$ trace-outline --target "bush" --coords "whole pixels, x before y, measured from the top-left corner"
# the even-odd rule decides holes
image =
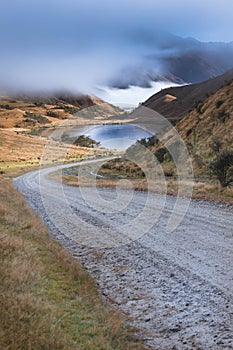
[[[142,145],[146,147],[154,146],[158,144],[158,140],[156,135],[153,135],[153,136],[145,138],[140,139],[138,142]]]
[[[210,146],[214,152],[215,154],[219,154],[220,152],[220,150],[222,146],[222,142],[216,138],[213,138],[212,140],[212,144],[211,142]]]
[[[69,143],[67,144],[72,144],[77,146],[84,147],[92,148],[97,147],[100,145],[100,142],[98,142],[90,138],[89,136],[81,135],[76,138],[77,137],[70,137],[70,135],[66,133],[64,133],[61,138],[62,142]]]
[[[48,110],[46,113],[47,116],[50,117],[55,118],[59,118],[59,115],[55,112],[51,110]]]
[[[229,117],[229,113],[225,112],[225,110],[222,110],[218,112],[217,117],[217,118],[223,122]]]
[[[100,144],[101,143],[94,140],[89,137],[84,135],[80,135],[74,142],[74,146],[75,145],[83,147],[89,147],[93,148],[94,147],[98,147]]]
[[[0,108],[8,110],[12,110],[15,108],[7,104],[4,105],[2,104],[1,103]]]
[[[44,105],[43,102],[39,101],[35,101],[37,102],[34,102],[34,105],[37,107],[42,107]]]
[[[51,122],[46,118],[46,117],[32,113],[28,112],[27,111],[24,115],[25,121],[28,122],[34,122],[35,124],[35,120],[36,121],[41,124],[46,124]]]
[[[217,109],[225,102],[222,100],[218,100],[217,102],[216,100],[215,106]]]
[[[154,154],[158,161],[161,163],[164,161],[164,158],[167,153],[167,150],[164,148],[159,148]]]
[[[76,112],[80,111],[80,108],[75,107],[71,106],[69,106],[65,105],[61,107],[66,113],[73,114],[78,113]]]
[[[219,181],[222,187],[226,187],[233,183],[233,176],[232,172],[233,166],[233,151],[229,151],[228,150],[224,151],[218,155],[217,156],[215,160],[210,163],[210,168]]]

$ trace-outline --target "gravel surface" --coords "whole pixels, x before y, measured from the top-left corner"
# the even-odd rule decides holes
[[[48,174],[62,166],[29,173],[15,179],[15,187],[23,193],[30,204],[49,226],[54,236],[68,248],[74,257],[78,258],[94,277],[103,296],[115,306],[127,314],[130,323],[138,328],[138,332],[149,348],[162,350],[177,349],[233,349],[233,216],[232,207],[198,201],[192,201],[182,222],[172,233],[168,233],[166,228],[176,200],[174,197],[166,197],[162,212],[160,204],[165,200],[162,195],[151,194],[149,206],[147,202],[148,193],[108,189],[98,189],[98,198],[94,189],[90,189],[83,199],[83,192],[79,188],[62,185],[49,178]],[[122,233],[122,228],[135,228],[135,233],[125,237]],[[160,219],[151,221],[152,213],[156,216],[161,211]],[[108,211],[102,207],[100,196],[107,204]],[[148,209],[144,216],[139,216],[147,205]],[[135,219],[134,225],[126,226]]]

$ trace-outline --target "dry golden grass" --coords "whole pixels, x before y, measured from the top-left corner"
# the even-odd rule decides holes
[[[0,349],[17,350],[57,349],[104,350],[117,349],[128,350],[143,349],[143,344],[135,339],[131,330],[125,326],[121,315],[103,304],[99,296],[94,282],[83,268],[79,265],[77,261],[71,258],[67,251],[52,239],[47,229],[29,208],[20,194],[14,190],[10,180],[0,178],[0,274],[1,278],[0,289]]]
[[[52,165],[59,163],[77,161],[88,155],[95,155],[106,154],[106,150],[94,149],[68,145],[61,142],[49,140],[44,137],[27,135],[22,134],[17,131],[10,129],[0,129],[0,173],[9,176],[17,176],[30,170],[38,168],[41,165]],[[47,148],[46,155],[45,156],[44,150],[49,141],[49,152]]]
[[[211,159],[214,155],[213,147],[215,142],[217,141],[221,143],[221,149],[226,149],[233,150],[233,81],[232,81],[206,100],[205,103],[201,104],[195,109],[185,118],[178,123],[176,127],[179,133],[189,148],[191,155],[196,160],[194,156],[198,157],[199,161],[205,163],[207,159]]]
[[[231,187],[226,188],[222,188],[220,184],[214,183],[206,182],[202,181],[204,182],[196,182],[194,186],[193,197],[193,198],[197,199],[201,199],[211,201],[217,201],[228,204],[233,205],[233,188]]]
[[[26,120],[25,113],[27,112],[42,116],[48,119],[44,126],[51,127],[60,125],[63,120],[68,120],[76,125],[83,125],[92,123],[94,120],[97,124],[106,122],[113,116],[118,116],[121,112],[118,108],[104,102],[96,97],[90,96],[77,97],[73,96],[60,96],[60,98],[50,97],[39,99],[35,97],[25,96],[25,98],[13,100],[9,97],[4,98],[0,98],[0,128],[23,128],[30,129],[31,127],[36,128],[43,126],[40,121],[34,119],[33,121]]]
[[[37,136],[23,135],[19,133],[14,130],[4,129],[0,129],[0,170],[2,174],[13,175],[21,173],[39,166],[43,155],[46,144],[49,141],[45,138],[39,137]],[[78,159],[82,158],[86,154],[88,154],[89,150],[82,148],[74,147],[69,150],[69,154],[67,156],[68,159]],[[62,161],[59,158],[60,154],[65,153],[61,150],[66,147],[63,143],[54,142],[51,146],[52,146],[53,156],[53,161]]]
[[[68,185],[75,186],[86,186],[88,187],[92,186],[112,188],[119,187],[126,189],[132,189],[142,191],[148,191],[148,182],[146,178],[137,178],[129,176],[129,172],[126,177],[125,169],[120,170],[116,167],[109,169],[105,169],[101,168],[101,175],[104,175],[104,178],[96,178],[85,172],[85,176],[74,167],[69,169],[70,174],[62,174],[61,171],[51,174],[51,177]],[[216,183],[216,181],[207,181],[202,181],[194,182],[193,184],[192,199],[199,199],[209,201],[217,201],[232,205],[233,205],[233,187],[222,188],[220,184]],[[165,187],[163,181],[150,182],[150,188],[153,192],[161,194],[176,195],[178,194],[178,183],[176,178],[172,177],[167,177]],[[182,191],[182,196],[186,196],[190,197],[190,183],[187,184],[184,182],[179,184]],[[113,165],[112,160],[109,164]]]
[[[28,112],[32,113],[46,117],[48,120],[47,126],[58,125],[61,121],[61,119],[68,118],[71,116],[63,110],[56,110],[57,118],[48,117],[47,113],[50,111],[54,111],[54,106],[45,104],[40,107],[36,106],[34,103],[30,102],[20,101],[16,101],[12,102],[8,100],[0,100],[0,106],[5,106],[9,106],[10,109],[3,108],[0,107],[0,122],[1,128],[24,128],[28,129],[32,126],[27,122],[24,117],[25,113]],[[43,126],[39,122],[35,120],[34,127],[38,127]]]

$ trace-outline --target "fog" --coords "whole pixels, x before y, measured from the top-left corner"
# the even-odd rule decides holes
[[[159,1],[153,0],[120,0],[116,2],[87,0],[44,0],[38,1],[20,0],[3,0],[1,4],[0,23],[0,40],[1,44],[0,63],[0,87],[9,90],[43,90],[47,91],[68,89],[73,91],[89,93],[95,90],[96,86],[107,85],[129,67],[143,67],[146,57],[154,56],[153,69],[155,74],[161,71],[163,57],[173,53],[161,45],[170,40],[169,32],[184,37],[191,36],[204,41],[232,41],[233,26],[231,18],[233,11],[233,3],[229,0],[221,0],[221,6],[214,6],[212,1],[189,1],[179,0],[175,2],[170,0]],[[179,47],[179,39],[174,39]]]
[[[115,88],[103,87],[99,89],[96,89],[95,94],[104,100],[114,105],[126,110],[130,110],[135,108],[141,103],[145,101],[155,93],[160,91],[162,89],[167,88],[172,86],[176,86],[176,84],[167,82],[152,82],[151,87],[147,88],[140,87],[136,86],[131,86],[127,89],[122,89],[120,90]]]

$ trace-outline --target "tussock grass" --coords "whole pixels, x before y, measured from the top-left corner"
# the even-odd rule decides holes
[[[121,315],[104,304],[99,297],[94,281],[75,259],[71,258],[67,251],[51,238],[47,228],[42,223],[38,217],[31,211],[20,194],[14,190],[11,181],[0,177],[0,274],[1,278],[0,289],[0,349],[9,350],[25,349],[30,350],[42,349],[55,350],[61,349],[100,350],[120,349],[124,350],[143,349],[143,345],[133,336],[133,330],[126,327]]]
[[[137,178],[134,174],[125,176],[126,173],[124,168],[121,170],[117,169],[117,174],[115,168],[106,170],[101,167],[101,174],[105,176],[102,178],[96,178],[90,175],[83,177],[81,172],[79,175],[78,168],[74,167],[75,168],[69,168],[69,173],[63,174],[59,171],[52,174],[50,176],[58,181],[61,181],[65,184],[73,186],[86,186],[88,187],[93,186],[111,188],[120,187],[126,189],[132,189],[140,191],[148,191],[148,183],[146,178]],[[222,188],[216,181],[201,180],[199,181],[194,181],[193,186],[192,198],[209,201],[215,201],[233,205],[233,187]],[[151,182],[151,189],[154,193],[173,195],[178,195],[178,183],[176,177],[166,177],[166,187],[164,183],[158,180],[154,182]],[[186,195],[186,183],[182,182],[180,185],[182,188],[182,196],[190,196],[189,189]],[[126,179],[129,181],[122,181],[122,179]]]

